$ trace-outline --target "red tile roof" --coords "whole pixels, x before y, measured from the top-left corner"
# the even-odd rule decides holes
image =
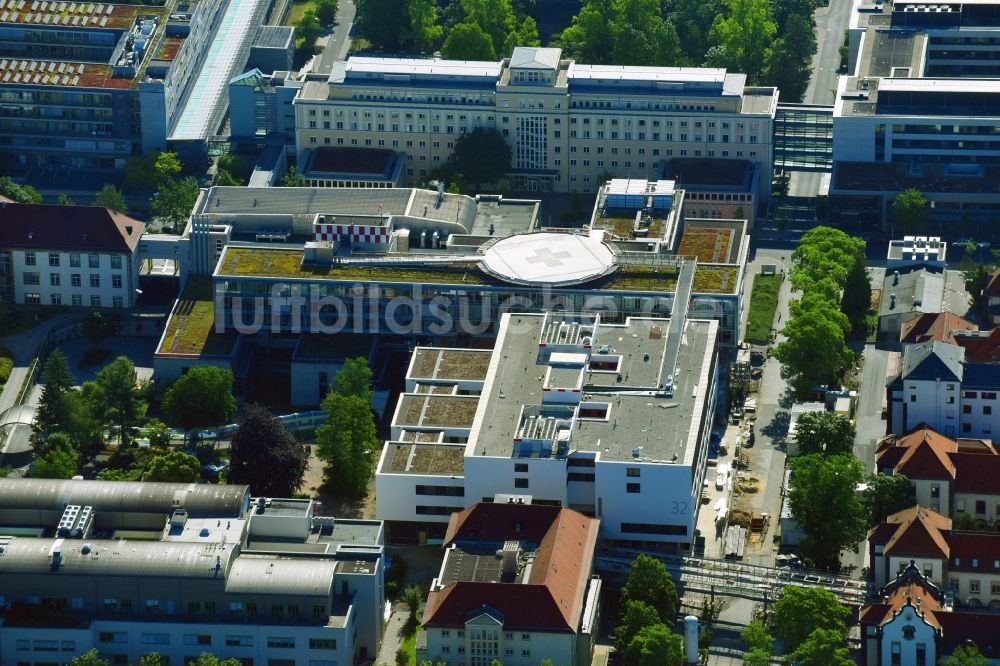
[[[860,624],[881,626],[888,622],[908,603],[912,605],[923,618],[927,622],[936,629],[940,629],[939,614],[944,612],[940,603],[934,595],[917,581],[911,580],[897,587],[879,603],[864,607],[859,615]]]
[[[985,613],[977,613],[961,611],[940,613],[938,617],[942,630],[942,644],[938,654],[951,654],[957,646],[971,640],[983,655],[990,659],[996,659],[1000,654],[1000,615]]]
[[[979,330],[975,324],[949,312],[940,313],[922,313],[904,322],[901,327],[900,342],[904,344],[918,343],[928,341],[937,341],[951,343],[955,343],[954,332],[966,330]]]
[[[877,451],[878,468],[883,469],[891,465],[896,473],[902,474],[912,479],[949,480],[955,478],[955,467],[948,455],[958,450],[957,442],[941,434],[922,423],[917,428],[902,436],[888,436],[879,443]]]
[[[1000,361],[1000,328],[993,328],[987,336],[975,335],[961,335],[955,336],[955,343],[964,348],[966,361],[980,363],[991,363]]]
[[[1000,563],[1000,533],[992,532],[963,532],[955,531],[948,534],[948,541],[950,548],[950,559],[948,565],[948,571],[980,572],[995,575],[1000,574],[1000,566],[994,566]],[[972,566],[975,559],[976,566]]]
[[[984,295],[988,297],[995,297],[1000,296],[1000,266],[991,273],[984,291]]]
[[[132,253],[145,229],[145,225],[141,222],[101,207],[75,205],[69,206],[38,204],[19,204],[3,203],[0,208],[0,247],[33,250]]]
[[[956,469],[955,482],[954,486],[955,492],[991,495],[1000,495],[1000,455],[957,452],[949,455]]]
[[[885,543],[884,555],[909,556],[923,556],[946,559],[949,557],[950,550],[946,535],[952,524],[951,520],[932,510],[918,505],[889,516],[885,522],[896,526],[895,530]],[[882,536],[889,530],[881,531],[881,525],[873,529],[869,534]]]
[[[578,628],[592,566],[599,522],[569,509],[548,506],[487,503],[481,503],[451,516],[444,545],[465,542],[494,543],[516,540],[537,545],[530,573],[525,583],[503,583],[459,581],[429,594],[423,618],[424,626],[463,627],[470,613],[484,606],[494,609],[503,615],[505,628],[520,630],[541,630],[557,632],[575,632]]]

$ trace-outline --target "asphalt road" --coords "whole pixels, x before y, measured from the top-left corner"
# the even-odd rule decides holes
[[[351,42],[350,34],[356,13],[356,9],[353,0],[341,0],[338,6],[335,22],[335,27],[332,33],[326,38],[326,43],[321,53],[317,56],[313,66],[313,72],[324,74],[329,74],[334,63],[345,58]]]

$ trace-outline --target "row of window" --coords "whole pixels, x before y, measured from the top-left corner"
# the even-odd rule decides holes
[[[61,264],[61,254],[56,252],[47,253],[49,267],[59,267]],[[25,251],[24,258],[25,265],[33,266],[37,265],[37,254],[33,251]],[[88,266],[95,269],[100,267],[100,255],[96,254],[87,254]],[[70,267],[81,267],[81,253],[69,253]],[[122,255],[111,255],[110,260],[111,268],[120,270],[122,267]]]
[[[131,663],[127,654],[101,654],[115,666],[127,666]],[[296,666],[295,659],[270,658],[263,663],[267,666]],[[60,662],[38,661],[18,661],[16,666],[59,666]],[[337,661],[326,659],[311,659],[306,663],[310,666],[337,666]],[[255,666],[255,660],[250,657],[230,657],[242,666]],[[184,666],[199,661],[199,655],[188,655],[178,662]],[[160,666],[171,666],[171,660],[168,655],[160,655]]]
[[[140,645],[171,645],[171,637],[170,633],[141,633],[140,638]],[[99,632],[98,641],[103,644],[128,644],[128,632],[114,631]],[[254,637],[250,635],[225,635],[223,643],[228,647],[254,647]],[[266,638],[267,647],[274,649],[297,649],[295,637],[276,637],[270,636]],[[213,646],[213,636],[208,634],[183,634],[181,644],[186,645]],[[308,648],[312,650],[337,650],[337,640],[330,638],[308,638]],[[30,642],[25,640],[17,640],[17,650],[28,650]],[[34,643],[53,643],[58,645],[59,641],[34,641]],[[36,647],[33,649],[57,649],[57,647],[41,648]],[[70,641],[62,641],[63,645],[74,642]],[[74,645],[69,651],[76,650]]]
[[[28,292],[24,294],[24,303],[28,305],[41,305],[41,294]],[[89,299],[90,307],[94,307],[99,308],[104,306],[101,296],[93,295]],[[50,294],[50,305],[58,306],[63,305],[62,295],[57,293],[55,294]],[[124,298],[117,295],[112,298],[111,308],[124,308]],[[71,297],[71,305],[75,307],[79,307],[83,305],[83,299],[81,295],[74,293]]]
[[[40,273],[31,271],[25,271],[22,276],[24,285],[29,286],[37,286],[41,284]],[[89,274],[89,284],[91,288],[101,288],[101,278],[100,274]],[[61,273],[49,273],[49,286],[61,286]],[[119,289],[123,287],[123,278],[121,274],[112,274],[112,288]],[[82,287],[82,275],[78,273],[70,274],[72,287]]]

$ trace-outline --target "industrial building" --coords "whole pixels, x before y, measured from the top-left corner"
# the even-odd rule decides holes
[[[182,666],[205,651],[249,665],[327,666],[362,661],[376,654],[381,640],[384,562],[382,525],[379,521],[343,520],[316,515],[318,507],[312,500],[251,498],[247,486],[74,480],[0,479],[0,603],[6,608],[0,632],[0,662],[33,665],[61,663],[94,648],[114,664],[132,664],[154,650],[171,666]]]

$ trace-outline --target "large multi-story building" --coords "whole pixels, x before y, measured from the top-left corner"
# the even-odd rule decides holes
[[[270,3],[266,0],[202,0],[159,6],[42,0],[6,0],[0,4],[0,164],[8,171],[24,173],[34,169],[119,170],[130,155],[166,148],[168,141],[197,144],[216,133],[228,106],[227,83],[246,63],[253,39]]]
[[[530,496],[499,498],[497,503],[479,503],[452,516],[445,539],[445,555],[438,575],[432,582],[422,620],[425,644],[417,646],[417,661],[428,659],[451,666],[485,666],[496,660],[511,666],[533,666],[544,661],[565,666],[590,666],[599,620],[601,581],[593,572],[599,521],[569,509],[531,504]]]
[[[400,398],[376,473],[377,515],[393,523],[390,529],[393,540],[422,542],[441,539],[450,514],[498,495],[531,494],[533,502],[566,506],[601,519],[601,538],[622,542],[656,542],[682,548],[693,543],[715,406],[718,371],[716,349],[717,321],[690,319],[680,310],[669,319],[629,317],[622,323],[606,323],[601,317],[569,318],[559,314],[504,314],[494,351],[417,348],[408,371],[406,391]]]
[[[142,655],[157,651],[166,665],[183,666],[205,651],[252,666],[331,666],[368,660],[376,654],[382,635],[383,573],[383,529],[379,521],[345,520],[315,516],[312,500],[251,498],[247,487],[164,483],[2,479],[0,487],[0,571],[0,604],[5,608],[0,634],[0,660],[3,664],[31,666],[64,662],[94,647],[114,664],[135,664]]]
[[[387,148],[406,153],[405,183],[420,182],[449,159],[457,137],[478,127],[494,128],[508,140],[513,154],[509,176],[514,190],[596,192],[608,175],[655,180],[662,160],[674,157],[743,159],[755,163],[760,172],[758,196],[763,200],[769,192],[772,168],[772,127],[778,99],[777,89],[746,86],[746,76],[716,69],[586,65],[561,58],[561,49],[518,47],[510,57],[498,62],[472,62],[435,59],[354,57],[335,65],[328,81],[308,81],[295,101],[297,150],[301,162],[309,151],[325,145]]]
[[[140,267],[140,255],[137,248],[145,227],[143,223],[102,207],[0,203],[0,299],[11,305],[52,305],[120,308],[133,306],[137,298]]]
[[[889,219],[889,206],[897,193],[912,186],[933,202],[931,217],[945,231],[961,221],[993,222],[1000,211],[1000,195],[995,185],[1000,168],[1000,19],[994,2],[958,3],[950,2],[930,3],[920,0],[854,1],[849,27],[849,75],[840,77],[833,117],[833,176],[829,192],[837,201],[833,209],[849,213],[842,220],[868,214],[875,221]]]

